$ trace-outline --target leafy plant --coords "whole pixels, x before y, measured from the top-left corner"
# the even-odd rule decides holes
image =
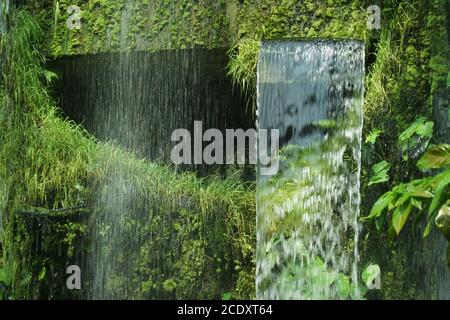
[[[400,134],[398,141],[402,151],[402,156],[403,160],[414,159],[424,151],[428,145],[431,139],[433,132],[434,122],[430,121],[426,121],[426,117],[419,117],[405,130]]]
[[[249,98],[247,102],[247,107],[251,107],[251,113],[255,112],[256,104],[255,106],[256,90],[256,79],[257,61],[260,44],[260,41],[252,38],[245,38],[238,41],[232,49],[228,52],[230,59],[228,66],[228,76],[230,76],[234,85],[239,87],[246,93]]]
[[[431,169],[437,169],[445,167],[450,165],[450,150],[449,145],[440,145],[429,149],[417,163],[418,168],[422,170]]]
[[[388,222],[389,228],[389,232],[392,237],[395,234],[399,235],[406,223],[412,212],[417,212],[416,222],[426,216],[427,224],[423,234],[423,238],[427,236],[435,224],[442,233],[447,237],[449,233],[450,201],[450,145],[445,144],[430,148],[422,157],[417,164],[422,170],[435,169],[443,169],[444,171],[433,176],[414,180],[408,183],[403,183],[396,186],[384,194],[376,201],[371,210],[369,216],[365,219],[375,220],[379,229]]]
[[[365,143],[375,144],[376,141],[380,134],[383,133],[383,130],[378,129],[374,129],[370,131],[366,138]]]
[[[372,169],[373,174],[368,184],[369,186],[374,184],[378,184],[384,182],[389,181],[389,175],[388,175],[390,168],[390,164],[386,161],[381,161],[373,166]]]

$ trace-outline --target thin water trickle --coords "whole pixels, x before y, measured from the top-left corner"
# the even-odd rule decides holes
[[[361,162],[362,113],[364,80],[364,45],[357,41],[316,40],[312,41],[286,41],[264,42],[261,47],[258,66],[258,127],[280,130],[280,170],[272,177],[258,176],[257,201],[257,297],[261,299],[310,299],[359,298],[358,281],[358,240],[360,227],[358,221],[360,198],[359,181]],[[351,278],[351,285],[345,278]]]

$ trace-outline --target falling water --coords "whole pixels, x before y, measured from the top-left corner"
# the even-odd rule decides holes
[[[204,130],[215,128],[223,131],[227,128],[246,128],[252,125],[243,107],[245,99],[237,90],[233,90],[230,80],[226,76],[226,51],[219,49],[209,50],[201,49],[191,50],[166,50],[154,52],[143,51],[128,53],[108,53],[70,57],[65,57],[52,62],[48,67],[58,73],[60,79],[55,90],[59,95],[64,113],[78,123],[82,123],[85,128],[101,140],[112,140],[136,152],[142,157],[169,162],[171,150],[174,145],[171,141],[171,134],[175,129],[185,128],[193,132],[193,121],[202,121]],[[196,167],[191,169],[203,171],[216,168]]]
[[[284,41],[264,42],[261,47],[258,66],[258,127],[280,130],[279,171],[275,176],[258,176],[257,206],[257,297],[263,299],[312,299],[359,298],[358,281],[358,241],[359,229],[358,220],[360,200],[359,187],[364,68],[364,45],[359,41],[315,40],[311,41]],[[346,274],[351,280],[351,286],[345,279]]]
[[[194,120],[202,121],[204,130],[211,128],[247,128],[251,125],[245,111],[245,97],[233,89],[230,81],[225,75],[226,55],[225,50],[210,50],[197,49],[191,50],[103,54],[84,56],[68,57],[52,62],[49,67],[60,75],[57,89],[64,112],[72,119],[81,124],[101,140],[112,140],[146,158],[168,162],[172,146],[171,135],[174,129],[185,128],[192,132]],[[89,298],[100,299],[147,298],[200,298],[209,294],[209,290],[228,287],[219,281],[230,281],[224,276],[216,276],[217,284],[205,283],[206,268],[214,268],[209,261],[197,261],[198,257],[205,259],[207,255],[222,254],[224,244],[215,235],[203,232],[203,223],[213,230],[224,223],[219,208],[212,209],[211,221],[199,221],[198,204],[187,195],[176,199],[165,199],[157,189],[142,191],[125,167],[107,173],[107,177],[95,192],[95,211],[89,224],[93,229],[91,250],[86,274],[90,282]],[[190,292],[178,292],[173,283],[192,281]],[[190,168],[203,174],[220,168],[195,166]],[[187,259],[192,259],[189,270],[180,270]]]

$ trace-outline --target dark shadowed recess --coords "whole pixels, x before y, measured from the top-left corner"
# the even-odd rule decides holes
[[[225,129],[248,128],[254,127],[254,121],[246,106],[246,98],[238,88],[234,88],[226,73],[227,57],[225,49],[191,49],[187,50],[142,51],[129,53],[105,53],[89,55],[65,57],[49,62],[47,68],[58,74],[55,89],[55,93],[66,116],[83,126],[101,140],[113,140],[127,148],[134,150],[141,156],[170,163],[170,152],[177,143],[170,140],[174,129],[185,128],[191,132],[193,141],[193,121],[203,121],[203,132],[209,128],[216,128],[225,133]],[[202,174],[210,173],[214,170],[225,173],[225,167],[197,166],[183,166],[184,169],[193,169]]]

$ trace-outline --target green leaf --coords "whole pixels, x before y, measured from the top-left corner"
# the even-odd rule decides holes
[[[382,213],[392,202],[396,200],[397,196],[396,194],[391,191],[389,191],[381,196],[375,203],[372,208],[369,215],[364,219],[362,220],[368,219],[372,219],[380,216]]]
[[[349,278],[343,274],[339,273],[335,282],[337,291],[341,299],[345,299],[346,298],[350,295],[351,291],[351,286]]]
[[[399,142],[402,144],[411,138],[417,130],[418,127],[423,124],[426,120],[426,118],[424,117],[419,117],[419,118],[415,120],[412,124],[399,135]]]
[[[1,268],[0,271],[0,282],[3,282],[6,286],[10,286],[12,281],[12,276],[10,270],[6,268]]]
[[[229,292],[225,292],[224,294],[223,292],[222,299],[223,300],[231,300],[232,298],[232,294]]]
[[[433,198],[434,195],[430,192],[425,190],[415,190],[410,193],[412,197],[426,198],[430,199]]]
[[[447,82],[447,88],[450,88],[450,72],[448,73]]]
[[[392,225],[397,234],[398,235],[399,235],[405,224],[410,214],[412,209],[412,206],[411,202],[405,202],[405,203],[395,209],[392,219]]]
[[[48,70],[44,70],[44,76],[48,84],[50,84],[54,79],[58,79],[58,78],[57,74]]]
[[[428,120],[424,117],[419,117],[405,130],[400,134],[398,141],[402,151],[402,156],[403,160],[408,160],[410,151],[417,150],[425,149],[429,142],[433,134],[434,122],[430,121],[425,121]]]
[[[437,185],[435,193],[429,208],[429,215],[430,215],[439,209],[447,200],[449,196],[450,182],[450,170],[448,170],[442,177]]]
[[[426,122],[422,125],[418,127],[416,132],[420,137],[425,138],[431,138],[433,134],[434,122],[430,121],[429,121],[427,122]]]
[[[443,144],[438,146],[431,148],[425,152],[421,159],[417,162],[417,167],[422,170],[427,169],[435,169],[442,168],[450,164],[450,145],[446,144]]]
[[[369,186],[371,185],[389,181],[389,177],[388,173],[390,169],[390,164],[386,161],[381,161],[373,166],[372,169],[373,174],[368,184]]]
[[[407,201],[410,199],[411,195],[410,193],[406,192],[404,193],[398,198],[393,207],[398,207],[402,205]]]
[[[431,137],[433,132],[434,123],[431,121],[426,122],[427,119],[424,117],[419,117],[405,130],[400,134],[399,138],[399,142],[402,144],[406,142],[415,134],[417,134],[422,137]]]
[[[369,143],[374,144],[376,141],[378,137],[383,131],[378,129],[372,129],[374,130],[370,131],[366,138],[365,143]]]
[[[419,200],[413,197],[411,199],[411,204],[415,207],[420,210],[422,210],[423,206],[422,208],[422,201]]]
[[[371,287],[376,279],[381,276],[381,270],[378,264],[371,264],[364,269],[362,274],[362,278],[364,282],[367,287]]]
[[[38,276],[38,281],[42,281],[45,277],[46,273],[46,267],[43,267],[40,272]]]

